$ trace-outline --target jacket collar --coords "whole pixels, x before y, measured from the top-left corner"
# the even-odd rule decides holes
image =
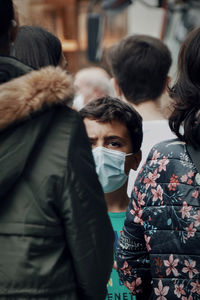
[[[27,118],[33,113],[39,111],[46,106],[48,107],[57,104],[65,104],[70,105],[74,94],[72,82],[71,77],[64,71],[59,67],[54,67],[50,66],[41,69],[38,71],[32,71],[26,74],[15,79],[9,81],[0,85],[0,130],[4,129],[10,125],[14,123]]]
[[[19,60],[13,57],[7,56],[2,56],[1,54],[0,59],[0,83],[4,83],[7,82],[12,79],[16,78],[25,74],[33,70],[33,69],[19,61]]]

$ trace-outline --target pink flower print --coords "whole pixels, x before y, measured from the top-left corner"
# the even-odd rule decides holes
[[[136,194],[137,195],[138,194],[138,190],[136,186],[135,187],[134,185],[133,190]]]
[[[152,164],[156,164],[157,160],[160,156],[160,154],[156,149],[153,154],[152,158],[150,162],[150,167]]]
[[[139,174],[141,174],[144,168],[142,166],[138,173]]]
[[[144,178],[144,182],[146,185],[146,189],[148,189],[150,185],[153,187],[157,186],[156,185],[156,179],[160,177],[160,174],[157,174],[157,170],[155,170],[154,173],[149,172],[148,177]]]
[[[185,285],[181,284],[178,286],[176,283],[175,285],[175,289],[174,294],[176,294],[179,299],[182,295],[186,295],[185,291],[184,290],[184,286]]]
[[[159,168],[159,172],[163,171],[162,170],[166,171],[166,166],[169,162],[169,160],[165,157],[167,156],[163,156],[163,159],[158,162],[159,166],[160,164]]]
[[[142,281],[140,276],[139,278],[136,278],[138,279],[132,281],[131,283],[127,281],[124,282],[124,285],[129,289],[132,294],[137,294],[135,293],[139,290],[137,288],[140,284],[141,286]]]
[[[120,268],[123,272],[124,275],[128,275],[127,274],[131,275],[131,267],[128,265],[127,261],[125,261],[122,268]]]
[[[140,223],[142,225],[144,224],[143,220],[141,218],[143,213],[143,209],[142,209],[136,205],[135,201],[133,199],[132,203],[133,205],[133,209],[130,210],[130,213],[135,216],[134,221],[136,223]]]
[[[136,286],[142,285],[141,284],[142,282],[141,277],[138,277],[136,280]]]
[[[184,175],[182,175],[180,179],[182,183],[183,182],[187,182],[188,177],[185,173]]]
[[[163,287],[162,281],[160,279],[158,283],[158,288],[154,288],[154,291],[157,296],[160,296],[156,299],[159,300],[167,300],[167,298],[163,296],[166,296],[167,295],[169,290],[169,286],[167,286]]]
[[[194,176],[194,172],[193,171],[189,171],[188,173],[188,177],[193,177]]]
[[[178,180],[178,176],[174,174],[173,173],[170,179],[170,182],[168,186],[169,190],[175,191],[177,186],[180,184]]]
[[[179,275],[178,271],[175,267],[178,265],[179,259],[175,259],[174,260],[173,255],[172,253],[169,257],[169,260],[164,260],[164,265],[169,268],[166,269],[166,274],[168,277],[171,273],[172,271],[174,275],[175,276],[177,277]]]
[[[196,230],[197,229],[193,228],[194,224],[193,222],[187,227],[186,228],[187,233],[188,231],[187,236],[187,238],[194,237]]]
[[[193,182],[191,179],[188,179],[187,182],[187,184],[191,185]]]
[[[149,244],[151,237],[146,235],[144,235],[144,236],[146,243],[147,250],[150,251],[151,249],[150,245]]]
[[[131,282],[131,283],[127,281],[124,282],[124,285],[129,289],[132,294],[136,294],[136,290],[135,289],[136,285],[136,281],[135,280]]]
[[[198,280],[195,281],[197,282],[193,282],[189,284],[193,287],[191,291],[192,293],[196,293],[200,295],[200,284]]]
[[[180,211],[178,211],[182,213],[182,219],[186,218],[185,217],[185,215],[188,219],[190,216],[190,211],[192,208],[192,206],[188,206],[186,200],[185,202],[184,200],[183,205]]]
[[[200,193],[196,190],[192,193],[192,197],[197,198],[198,198],[199,194]]]
[[[146,194],[145,193],[141,194],[140,191],[137,196],[137,200],[139,205],[141,206],[145,204],[146,203],[142,200],[145,198]]]
[[[142,289],[137,287],[140,286],[142,282],[141,277],[140,277],[136,279],[136,292],[138,293],[142,292]]]
[[[197,271],[198,270],[193,268],[196,266],[196,261],[193,261],[189,263],[189,262],[188,260],[184,260],[185,266],[187,266],[183,268],[182,271],[183,273],[187,273],[188,271],[189,275],[189,278],[192,279],[193,277],[193,273],[196,274],[200,273]]]
[[[198,210],[198,214],[197,215],[193,215],[193,217],[196,221],[195,222],[195,227],[196,227],[200,226],[200,210]]]
[[[159,184],[157,187],[157,191],[156,189],[151,189],[152,194],[154,195],[152,201],[157,201],[155,200],[160,199],[162,202],[163,198],[162,194],[163,196],[163,190]]]
[[[191,294],[188,298],[184,296],[182,296],[181,300],[193,300],[193,296],[192,298]]]

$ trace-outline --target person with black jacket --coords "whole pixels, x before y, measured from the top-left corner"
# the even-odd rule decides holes
[[[0,134],[0,272],[0,299],[34,299],[75,300],[82,299],[104,300],[106,295],[106,285],[112,269],[113,259],[113,247],[114,235],[108,216],[104,196],[95,170],[95,166],[85,128],[79,115],[69,107],[73,96],[71,77],[58,67],[48,67],[35,71],[10,55],[10,45],[14,41],[17,31],[12,0],[0,0]]]

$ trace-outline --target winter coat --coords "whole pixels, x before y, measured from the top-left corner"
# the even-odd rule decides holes
[[[144,166],[141,170],[136,180],[127,212],[124,228],[117,249],[117,258],[118,270],[120,277],[123,282],[133,293],[137,295],[137,299],[178,300],[195,300],[200,299],[200,176],[187,151],[184,143],[177,139],[160,143],[153,147]]]
[[[79,114],[69,107],[73,94],[72,84],[69,76],[59,68],[50,67],[44,68],[39,71],[31,71],[22,65],[23,72],[18,71],[14,64],[21,64],[12,58],[5,59],[9,65],[3,78],[2,58],[0,58],[0,71],[2,82],[0,89],[0,234],[0,300],[21,299],[48,299],[61,300],[104,299],[106,294],[106,286],[112,267],[113,245],[113,231],[109,220],[102,190],[97,178],[93,159],[85,128]]]

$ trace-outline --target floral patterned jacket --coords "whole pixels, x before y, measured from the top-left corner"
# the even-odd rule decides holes
[[[200,176],[187,151],[185,144],[176,139],[160,143],[153,147],[144,166],[139,173],[134,186],[131,197],[122,234],[118,242],[117,253],[116,252],[119,276],[123,283],[132,293],[137,295],[137,299],[175,300],[179,299],[184,300],[200,300]]]

